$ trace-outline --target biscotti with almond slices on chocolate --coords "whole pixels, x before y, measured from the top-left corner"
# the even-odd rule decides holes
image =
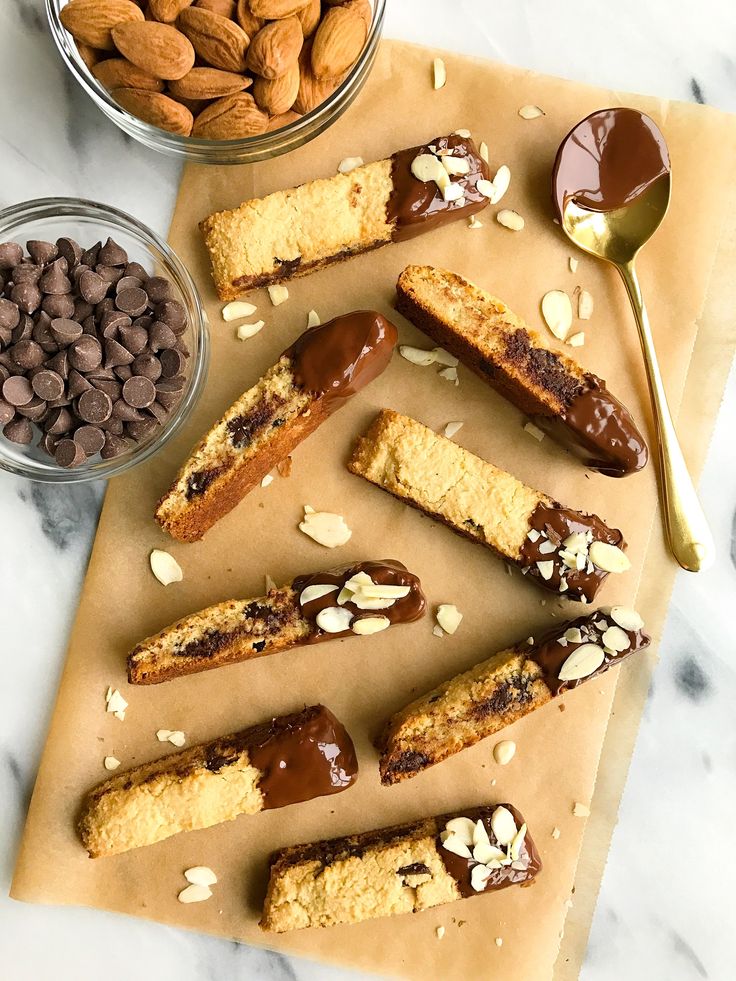
[[[473,807],[409,823],[282,849],[272,856],[269,881],[260,926],[265,931],[278,933],[305,928],[355,923],[378,917],[420,912],[447,903],[515,886],[529,885],[543,866],[522,814],[509,803]],[[502,915],[498,899],[493,915]]]
[[[544,588],[584,603],[592,601],[609,572],[624,572],[630,565],[621,531],[608,527],[599,517],[562,506],[547,495],[533,488],[409,417],[385,408],[358,442],[347,468],[408,504],[445,523],[455,531],[487,547],[508,562],[520,567],[523,574]]]
[[[205,828],[249,814],[334,794],[349,788],[357,780],[358,765],[352,740],[342,725],[323,705],[315,705],[293,714],[276,718],[245,730],[182,751],[122,773],[118,773],[92,790],[86,797],[77,826],[84,847],[92,858],[114,855],[163,840],[181,832]]]
[[[568,355],[551,349],[540,334],[529,327],[502,302],[454,272],[428,266],[410,265],[401,273],[397,285],[396,309],[432,339],[473,370],[480,377],[535,421],[538,426],[581,458],[588,467],[611,476],[624,476],[641,470],[648,461],[648,447],[626,407],[608,391],[604,381],[581,366]]]
[[[438,686],[395,714],[388,722],[379,740],[381,782],[386,785],[397,783],[415,775],[491,735],[545,704],[558,695],[595,677],[648,646],[651,640],[643,631],[643,621],[636,611],[625,607],[613,607],[553,628],[539,639],[530,638],[493,656]]]
[[[128,679],[131,684],[155,684],[186,675],[335,638],[372,635],[395,624],[412,622],[424,615],[426,603],[419,579],[395,559],[353,563],[340,568],[298,576],[288,585],[270,590],[267,595],[255,599],[227,601],[186,617],[138,644],[128,657]]]
[[[397,338],[396,327],[376,311],[356,311],[311,328],[299,337],[254,386],[243,394],[197,445],[157,507],[155,519],[173,537],[186,542],[197,541],[261,481],[263,477],[351,397],[376,378],[388,366]]]
[[[238,208],[213,214],[199,224],[210,256],[216,289],[221,300],[227,301],[251,290],[303,275],[389,243],[404,240],[482,210],[488,204],[491,191],[488,168],[471,139],[454,133],[418,146],[396,152],[389,158],[359,166],[351,172],[313,181],[242,203]]]

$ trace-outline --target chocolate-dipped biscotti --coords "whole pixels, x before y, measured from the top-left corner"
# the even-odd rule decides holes
[[[314,843],[283,848],[272,856],[269,882],[260,926],[266,931],[275,932],[359,922],[373,918],[425,910],[464,898],[531,882],[543,866],[522,815],[509,803],[471,808],[419,821]]]
[[[114,776],[88,793],[77,827],[83,844],[92,858],[113,855],[160,841],[180,832],[206,828],[237,817],[341,792],[357,780],[358,766],[352,740],[340,722],[324,706],[318,705],[185,750]]]
[[[305,331],[281,356],[276,364],[250,389],[239,398],[194,449],[173,484],[157,505],[156,520],[173,537],[186,542],[197,541],[222,517],[235,507],[270,471],[344,403],[382,373],[388,364],[397,339],[396,327],[375,311],[356,311]]]
[[[182,676],[334,638],[374,634],[394,624],[416,621],[424,614],[426,603],[419,579],[394,559],[356,563],[336,569],[296,577],[290,585],[270,590],[266,596],[245,600],[230,600],[184,618],[137,645],[128,657],[128,677],[131,684],[154,684]]]
[[[389,158],[357,167],[349,173],[317,180],[242,203],[237,209],[213,214],[199,224],[211,259],[214,282],[220,299],[227,301],[254,289],[315,271],[325,266],[396,241],[401,241],[480,211],[489,203],[488,168],[471,139],[454,134],[392,154]]]
[[[609,572],[622,572],[629,568],[622,532],[608,527],[598,516],[567,508],[416,421],[391,410],[382,410],[365,435],[359,439],[349,465],[349,469],[414,507],[448,525],[457,532],[491,549],[541,586],[584,603],[592,601]]]
[[[491,735],[554,698],[617,665],[628,656],[646,648],[651,640],[643,631],[643,621],[635,611],[624,607],[612,607],[555,627],[538,640],[531,638],[497,654],[449,680],[417,699],[389,720],[379,741],[381,783],[390,785],[406,779]]]
[[[531,329],[501,301],[453,272],[428,266],[411,265],[404,270],[398,279],[396,308],[434,341],[457,357],[480,377],[535,421],[543,430],[572,451],[589,467],[610,476],[624,476],[642,469],[648,461],[647,445],[625,406],[609,392],[603,380],[584,369],[568,355],[551,349],[539,333]]]

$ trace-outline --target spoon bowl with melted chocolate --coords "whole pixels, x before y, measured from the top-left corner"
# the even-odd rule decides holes
[[[671,166],[665,138],[651,117],[631,108],[614,108],[596,111],[576,125],[564,139],[558,151],[552,175],[552,200],[562,227],[569,239],[584,251],[613,264],[621,274],[634,311],[642,347],[658,440],[661,496],[666,531],[671,551],[681,566],[691,572],[706,569],[714,559],[714,542],[684,460],[670,413],[647,314],[635,268],[636,255],[661,224],[668,210],[671,188]]]

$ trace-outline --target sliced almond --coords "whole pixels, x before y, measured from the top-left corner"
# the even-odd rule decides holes
[[[445,427],[443,433],[444,436],[449,439],[453,438],[462,427],[464,423],[460,422],[449,422]]]
[[[471,887],[477,892],[483,892],[491,875],[491,870],[484,865],[478,864],[473,867],[471,871]]]
[[[605,659],[605,651],[599,645],[591,643],[585,643],[575,649],[568,657],[563,664],[558,675],[559,680],[564,681],[578,680],[589,676],[599,668]]]
[[[507,765],[511,761],[515,754],[516,750],[516,743],[512,740],[503,740],[494,745],[493,753],[495,761],[500,765]]]
[[[299,602],[302,607],[313,601],[321,598],[329,593],[337,590],[337,586],[333,584],[315,584],[307,587],[302,591],[299,598]]]
[[[321,325],[321,320],[319,315],[316,310],[313,309],[308,312],[307,323],[307,327],[310,328]]]
[[[493,845],[489,843],[479,843],[473,849],[473,858],[484,865],[492,863],[499,863],[506,857],[504,851]]]
[[[541,306],[542,315],[549,329],[557,339],[564,341],[571,327],[573,318],[571,301],[567,293],[561,290],[551,290],[546,293],[542,299]]]
[[[449,183],[442,188],[443,199],[448,202],[456,201],[463,202],[465,198],[463,186],[459,183]]]
[[[421,366],[428,366],[436,362],[436,356],[434,350],[426,350],[406,345],[399,345],[399,352],[401,357],[413,364]]]
[[[184,871],[184,876],[188,882],[197,885],[208,887],[218,882],[216,875],[211,868],[204,866],[195,866]]]
[[[470,139],[472,135],[470,130],[466,129],[458,129],[454,131],[454,135],[457,135],[465,139]]]
[[[256,335],[265,326],[265,322],[263,320],[259,320],[252,323],[247,323],[239,325],[237,329],[236,335],[239,340],[246,340]]]
[[[441,844],[445,849],[464,858],[470,859],[472,856],[469,846],[456,834],[450,833]]]
[[[446,83],[446,67],[444,61],[440,58],[435,58],[433,61],[433,86],[435,90],[441,89]]]
[[[153,574],[160,583],[165,586],[183,580],[183,573],[181,567],[171,554],[163,550],[155,549],[150,554],[150,566]]]
[[[446,155],[441,158],[441,162],[448,175],[453,176],[466,176],[470,171],[470,164],[467,157],[455,157],[450,155]]]
[[[113,689],[107,701],[106,707],[106,711],[113,714],[120,713],[124,713],[128,707],[128,703],[117,689]]]
[[[164,742],[168,741],[171,735],[172,731],[167,729],[161,729],[156,731],[156,737],[159,742]]]
[[[411,586],[400,585],[382,584],[378,583],[369,585],[365,584],[361,586],[360,591],[364,596],[369,598],[396,599],[404,598],[410,593]]]
[[[289,296],[288,288],[282,284],[275,284],[267,286],[267,288],[272,305],[277,306],[288,300]]]
[[[545,581],[551,580],[554,570],[554,564],[553,560],[546,560],[535,563],[540,574]]]
[[[485,141],[482,141],[479,146],[479,154],[482,160],[488,163],[489,161],[489,152],[487,144]]]
[[[121,765],[119,760],[114,756],[110,755],[105,757],[103,763],[106,770],[111,771],[115,770]]]
[[[189,885],[178,894],[178,901],[184,904],[190,904],[205,901],[211,897],[212,893],[209,887],[195,883]]]
[[[509,167],[502,164],[499,168],[492,182],[493,188],[493,193],[491,199],[491,204],[498,204],[510,186],[511,174]]]
[[[569,345],[573,347],[580,347],[584,345],[585,341],[585,336],[584,332],[577,332],[569,337],[568,340]]]
[[[569,268],[571,273],[576,273],[578,266],[578,259],[574,257],[570,256],[568,262],[569,260]]]
[[[266,488],[272,483],[274,479],[272,474],[266,474],[262,479],[260,483],[261,487]]]
[[[318,627],[327,633],[339,633],[350,629],[350,626],[353,616],[351,612],[343,607],[329,607],[317,613],[316,620]]]
[[[614,622],[624,630],[635,631],[642,629],[644,622],[641,616],[634,609],[622,606],[613,606],[610,611],[610,615]]]
[[[437,347],[433,349],[434,356],[437,363],[451,367],[456,367],[459,363],[459,359],[442,348]]]
[[[490,845],[490,839],[485,825],[482,820],[479,819],[474,822],[473,837],[473,845],[475,846]],[[482,861],[481,859],[477,859],[475,860]]]
[[[573,808],[573,812],[574,816],[582,817],[586,817],[590,816],[590,808],[586,805],[579,802],[575,802]]]
[[[171,732],[167,740],[173,745],[177,747],[182,747],[185,745],[186,739],[185,733],[179,730]]]
[[[542,441],[545,437],[545,433],[535,425],[530,422],[526,422],[523,428],[526,432],[538,441]]]
[[[339,547],[347,543],[353,533],[341,515],[327,512],[309,512],[305,510],[304,520],[299,525],[299,529],[318,543],[329,548]]]
[[[476,190],[491,201],[493,199],[495,192],[495,188],[493,182],[484,178],[480,178],[476,184]]]
[[[390,618],[383,616],[377,616],[362,618],[354,621],[351,628],[353,633],[360,635],[371,635],[375,633],[380,632],[390,627],[391,623]]]
[[[578,317],[582,320],[589,320],[592,315],[594,307],[594,303],[592,295],[587,290],[581,289],[578,295]]]
[[[256,312],[256,306],[248,302],[236,300],[229,303],[222,309],[222,317],[224,321],[231,322],[248,317]]]
[[[559,839],[561,833],[559,828],[555,827],[554,826],[551,833],[551,837],[556,840]]]
[[[439,637],[444,637],[445,633],[439,625],[434,625],[432,631],[434,636]]]
[[[507,228],[514,231],[521,231],[525,226],[525,222],[522,216],[515,211],[507,209],[502,209],[496,216],[498,223]]]
[[[445,828],[447,832],[457,835],[468,847],[473,844],[476,831],[476,823],[469,818],[463,816],[450,819],[446,824]]]
[[[482,222],[473,214],[468,220],[468,228],[472,229],[476,229],[484,227]]]
[[[617,653],[620,653],[631,648],[631,642],[626,632],[621,628],[617,626],[611,626],[603,634],[601,639],[604,647]]]
[[[362,157],[358,156],[351,157],[347,157],[340,161],[337,168],[339,173],[344,174],[348,174],[359,167],[364,165],[364,161]]]
[[[435,931],[437,939],[441,940],[445,934],[445,926],[438,926]]]
[[[528,120],[541,117],[545,115],[545,112],[539,107],[535,105],[523,105],[518,111],[518,115],[522,118]]]
[[[449,176],[438,157],[430,153],[417,155],[413,160],[411,166],[411,171],[414,177],[421,181],[426,183],[435,182],[439,186],[443,186],[449,183]]]
[[[581,644],[583,640],[582,634],[579,628],[572,627],[565,630],[564,638],[568,643]]]
[[[499,806],[494,811],[491,818],[491,827],[499,845],[503,846],[511,844],[517,833],[517,827],[513,816],[509,810],[503,806]]]
[[[617,546],[599,541],[595,541],[590,545],[589,554],[590,559],[594,566],[603,571],[611,573],[622,573],[630,569],[631,563],[625,553]]]
[[[446,367],[438,372],[439,377],[441,377],[445,380],[458,385],[459,381],[456,367]]]
[[[436,614],[436,618],[439,625],[447,634],[454,634],[458,628],[463,618],[463,616],[454,604],[439,604]]]

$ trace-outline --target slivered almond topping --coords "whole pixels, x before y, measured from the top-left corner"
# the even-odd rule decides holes
[[[595,541],[590,545],[589,554],[590,560],[597,568],[610,573],[622,573],[630,569],[631,563],[625,553],[617,546],[599,541]]]
[[[440,364],[446,365],[450,367],[456,367],[459,363],[459,359],[442,348],[437,347],[432,350],[435,356],[435,361]]]
[[[516,750],[516,743],[512,740],[503,740],[494,745],[493,753],[495,761],[500,765],[507,765],[511,761],[515,754]]]
[[[512,861],[516,861],[520,858],[521,849],[523,845],[527,829],[527,825],[523,823],[520,829],[518,830],[511,843],[510,854]]]
[[[491,874],[491,870],[482,864],[474,865],[471,871],[471,886],[475,891],[480,892],[484,891]]]
[[[171,554],[163,550],[157,549],[153,549],[149,558],[151,570],[157,580],[164,586],[183,580],[183,573],[181,567]]]
[[[568,262],[569,260],[569,268],[571,273],[575,273],[578,267],[578,259],[574,257],[570,256]]]
[[[540,574],[545,581],[551,580],[554,570],[554,564],[553,560],[546,560],[544,561],[538,561],[536,564]]]
[[[200,902],[207,900],[212,896],[211,890],[206,886],[192,883],[185,888],[178,894],[178,901],[184,904],[188,904]]]
[[[578,680],[589,676],[593,673],[603,664],[605,657],[605,651],[599,645],[591,643],[584,643],[573,651],[564,662],[557,677],[562,681],[569,681]]]
[[[128,706],[128,703],[117,689],[113,689],[106,699],[106,712],[114,714],[120,713],[124,714]]]
[[[236,333],[237,339],[241,340],[246,340],[254,336],[261,331],[265,324],[264,320],[259,320],[252,323],[245,323],[238,326]]]
[[[444,840],[442,844],[445,849],[461,857],[469,859],[473,857],[468,845],[456,834],[450,833]]]
[[[545,437],[545,433],[535,425],[530,422],[526,422],[523,428],[526,432],[538,441],[542,441]]]
[[[446,67],[444,61],[440,58],[435,58],[433,62],[433,86],[435,90],[437,90],[445,86],[447,77],[446,72]]]
[[[468,220],[468,228],[473,229],[483,228],[483,223],[473,214]]]
[[[413,364],[421,366],[428,366],[436,362],[436,357],[434,351],[421,349],[407,345],[399,345],[399,352],[401,357]]]
[[[438,926],[435,931],[437,938],[437,939],[441,940],[444,937],[445,933],[445,927],[443,926]]]
[[[350,629],[351,620],[353,615],[350,611],[342,607],[329,607],[317,613],[316,622],[319,627],[327,633],[339,633]]]
[[[235,300],[229,303],[222,309],[222,317],[224,321],[231,322],[248,317],[256,312],[256,306],[248,302]]]
[[[555,827],[554,826],[551,833],[551,837],[556,840],[559,839],[561,833],[559,828]]]
[[[376,616],[362,618],[354,621],[351,628],[353,632],[358,635],[371,635],[375,633],[380,632],[390,627],[391,623],[390,618],[383,616]]]
[[[493,182],[484,178],[480,178],[476,184],[477,191],[490,200],[492,200],[495,194],[495,190]]]
[[[613,606],[610,611],[610,616],[618,626],[625,630],[632,631],[640,630],[644,626],[644,622],[641,616],[634,609],[622,606]]]
[[[518,111],[518,115],[522,118],[528,120],[541,117],[545,115],[545,112],[539,107],[535,105],[524,105]]]
[[[433,628],[433,635],[437,637],[444,637],[445,633],[439,625],[435,625]]]
[[[449,176],[462,176],[467,175],[470,171],[470,165],[469,160],[465,157],[456,157],[449,155],[444,155],[441,160],[443,166]]]
[[[458,817],[449,820],[445,827],[447,832],[457,835],[468,847],[474,843],[476,831],[476,823],[469,818],[465,817]]]
[[[459,384],[459,380],[456,367],[446,367],[439,371],[438,375],[444,379],[457,385]]]
[[[563,341],[565,340],[572,324],[572,307],[570,299],[567,293],[561,290],[553,290],[546,293],[542,299],[541,305],[542,315],[549,329],[556,338]]]
[[[578,295],[578,317],[582,320],[589,320],[592,315],[594,307],[594,303],[592,295],[587,290],[581,289]]]
[[[510,811],[503,806],[499,806],[494,811],[491,818],[491,826],[499,845],[504,846],[512,843],[517,833],[517,829],[515,821]]]
[[[167,729],[161,729],[156,732],[156,737],[158,741],[163,742],[168,741],[172,731]]]
[[[289,299],[289,290],[284,284],[274,284],[267,287],[267,288],[272,305],[277,306]]]
[[[584,345],[585,341],[585,336],[584,332],[578,332],[568,338],[568,342],[570,346],[575,347],[580,347]]]
[[[496,216],[498,223],[513,231],[521,231],[525,226],[525,222],[522,216],[515,211],[507,209],[502,209]]]
[[[329,548],[334,548],[346,544],[353,533],[341,515],[327,512],[318,513],[306,507],[303,521],[299,525],[299,529],[318,543]]]
[[[416,156],[412,162],[411,167],[411,171],[414,177],[425,183],[436,182],[441,189],[449,183],[449,175],[443,166],[439,158],[431,153],[424,153]]]
[[[466,139],[470,139],[472,134],[470,130],[466,129],[457,129],[454,134]]]
[[[465,200],[464,190],[461,184],[457,183],[449,183],[442,188],[443,199],[448,202],[456,201],[463,204]]]
[[[617,653],[620,653],[631,648],[631,642],[626,632],[621,628],[617,626],[611,626],[603,634],[601,639],[604,647]]]
[[[364,161],[362,157],[358,156],[354,156],[352,157],[347,157],[340,161],[337,169],[339,173],[348,174],[359,167],[364,165]]]
[[[105,757],[103,763],[106,770],[111,771],[115,770],[121,765],[119,760],[114,756],[110,755]]]
[[[272,483],[274,479],[272,474],[267,474],[262,478],[261,483],[261,487],[266,488]]]
[[[454,634],[458,628],[463,618],[463,616],[454,604],[440,604],[437,609],[436,618],[439,625],[447,634]]]
[[[487,163],[489,162],[489,152],[487,144],[485,141],[482,141],[479,146],[479,154],[483,160]]]
[[[511,172],[507,165],[502,165],[498,170],[492,182],[493,192],[491,196],[491,204],[498,204],[505,194],[509,187],[511,178]]]
[[[315,584],[307,587],[302,591],[299,597],[299,602],[302,607],[313,601],[321,598],[329,593],[337,590],[337,586],[333,584]]]
[[[446,438],[453,438],[462,427],[464,423],[460,422],[449,422],[445,427],[443,434]]]
[[[206,866],[198,866],[185,870],[184,875],[188,882],[193,884],[207,887],[217,883],[218,879],[212,869]]]
[[[575,802],[573,808],[573,812],[574,816],[582,817],[586,817],[590,816],[590,810],[588,806],[584,804],[579,802]]]
[[[321,320],[317,311],[313,309],[308,312],[307,327],[310,328],[321,325]]]

